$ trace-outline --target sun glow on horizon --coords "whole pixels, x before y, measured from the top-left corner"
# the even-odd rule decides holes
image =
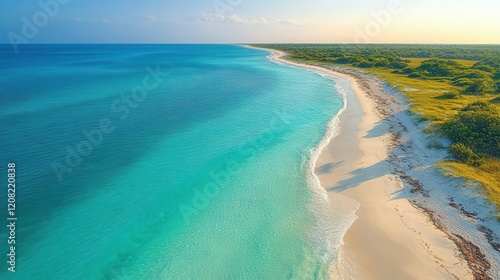
[[[478,0],[439,1],[379,0],[375,1],[355,0],[346,3],[328,0],[303,1],[295,0],[264,1],[194,0],[187,2],[167,2],[156,0],[147,0],[140,2],[101,2],[90,0],[83,3],[58,0],[36,1],[32,0],[26,2],[2,3],[0,31],[4,34],[0,43],[11,43],[13,38],[24,43],[48,43],[52,42],[99,43],[146,42],[157,43],[246,43],[250,42],[315,43],[428,43],[500,44],[500,19],[497,15],[500,10],[500,1]]]

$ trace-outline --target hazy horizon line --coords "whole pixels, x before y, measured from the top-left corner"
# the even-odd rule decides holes
[[[265,42],[242,43],[230,42],[213,43],[209,42],[167,42],[162,43],[156,42],[42,42],[38,43],[26,43],[22,45],[135,45],[203,45],[270,45],[274,44],[279,45],[468,45],[475,46],[473,45],[496,46],[500,46],[500,43],[348,43],[344,42],[338,43],[328,43],[304,42],[300,43],[290,42],[271,42],[273,43]],[[0,45],[11,45],[13,44],[7,43],[0,43]]]

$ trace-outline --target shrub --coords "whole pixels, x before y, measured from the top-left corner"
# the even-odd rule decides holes
[[[425,78],[427,77],[422,74],[418,72],[413,72],[415,73],[411,73],[407,76],[410,78],[425,79],[427,79]]]
[[[473,150],[466,146],[461,143],[456,143],[452,145],[449,148],[448,152],[457,160],[461,162],[477,166],[480,164],[480,159],[479,157]]]
[[[495,68],[482,62],[478,62],[471,67],[474,69],[476,69],[487,72],[492,73],[495,71]]]
[[[451,60],[437,59],[430,59],[422,62],[420,66],[415,69],[423,73],[427,76],[438,77],[450,77],[456,74],[458,70],[463,68],[457,63]]]
[[[471,149],[476,154],[482,153],[498,157],[500,157],[500,115],[495,106],[484,102],[476,102],[465,107],[454,117],[447,121],[444,125],[444,133],[455,143],[460,143]]]
[[[477,95],[482,95],[486,93],[495,92],[497,89],[497,85],[493,81],[491,78],[486,78],[482,79],[476,80],[463,91],[464,94]]]
[[[452,80],[452,84],[456,85],[457,86],[464,87],[468,87],[472,85],[475,81],[473,79],[467,78],[457,78]]]
[[[406,75],[416,72],[415,69],[411,68],[405,68],[399,71],[402,71],[399,73],[406,74],[408,74]]]
[[[358,63],[354,64],[354,66],[362,68],[368,68],[373,67],[373,64],[365,60],[362,61]]]
[[[334,62],[336,63],[343,64],[348,64],[357,63],[361,60],[360,59],[359,57],[347,56],[343,56],[345,57],[336,58]]]
[[[390,68],[397,69],[405,69],[408,65],[409,61],[404,61],[404,60],[402,61],[392,61],[389,66]]]
[[[450,93],[446,93],[442,95],[436,97],[436,99],[458,99],[460,95],[458,93],[454,92],[448,92]]]
[[[500,104],[500,97],[497,97],[491,100],[490,99],[490,103],[495,104]]]

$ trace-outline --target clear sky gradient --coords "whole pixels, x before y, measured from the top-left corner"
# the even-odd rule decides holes
[[[27,0],[19,1],[5,0],[0,2],[0,43],[8,43],[12,40],[21,40],[25,43],[127,43],[262,43],[266,42],[331,43],[351,43],[355,42],[378,43],[459,43],[500,44],[500,0],[351,0],[347,1],[331,0],[132,0]]]

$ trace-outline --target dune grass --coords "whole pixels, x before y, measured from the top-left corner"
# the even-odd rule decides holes
[[[461,94],[453,95],[453,98],[442,98],[447,93],[455,93],[460,91],[460,88],[453,85],[446,81],[423,80],[412,78],[402,75],[393,73],[389,70],[371,68],[367,71],[376,75],[398,89],[407,99],[410,103],[411,111],[426,120],[430,120],[432,125],[442,123],[447,119],[455,115],[462,108],[476,101],[482,101],[491,103],[496,105],[500,112],[500,103],[493,101],[499,99],[498,95],[492,94],[487,94],[479,96],[474,96]],[[448,171],[456,176],[479,182],[484,188],[485,196],[500,210],[500,159],[494,158],[488,158],[479,166],[473,166],[454,161],[445,161],[439,164],[442,169]]]
[[[422,61],[429,60],[429,58],[403,58],[403,59],[411,61],[410,62],[408,66],[414,68],[415,68],[421,65]],[[456,62],[461,65],[468,68],[474,65],[477,61],[471,60],[452,59],[451,60]]]
[[[479,182],[484,186],[485,194],[489,200],[493,202],[496,205],[497,209],[500,209],[500,160],[496,159],[487,159],[481,166],[477,167],[472,166],[454,161],[446,161],[439,164],[440,167],[446,171],[450,172],[455,175]]]
[[[456,98],[442,98],[449,93],[457,93],[462,89],[451,84],[447,81],[425,80],[410,78],[404,75],[395,74],[388,70],[371,68],[367,71],[374,74],[386,81],[391,85],[395,87],[407,97],[408,101],[412,104],[411,111],[425,119],[440,123],[453,116],[461,109],[471,103],[478,101],[490,102],[499,95],[488,94],[477,96],[458,94]]]

